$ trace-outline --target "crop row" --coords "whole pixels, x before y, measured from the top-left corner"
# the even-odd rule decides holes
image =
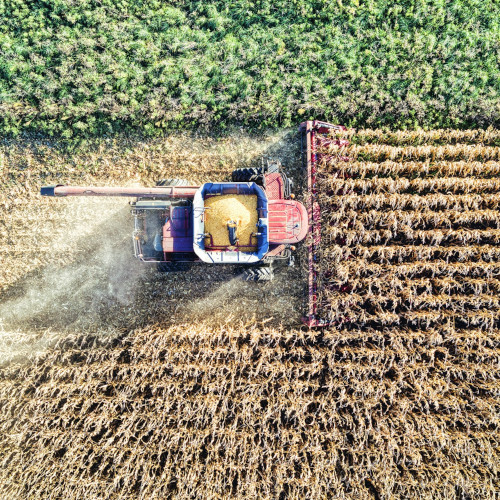
[[[498,161],[500,158],[500,147],[496,146],[470,145],[465,145],[459,144],[455,145],[435,146],[428,145],[416,146],[392,146],[379,144],[361,146],[353,145],[342,148],[341,152],[352,160],[376,162],[391,161],[429,161],[433,162],[440,161]],[[321,155],[327,156],[338,153],[338,148],[333,141],[332,143],[323,145],[319,144],[317,152]]]
[[[500,175],[500,161],[467,161],[463,160],[457,161],[433,161],[429,159],[422,161],[396,161],[386,160],[381,162],[365,161],[352,161],[337,163],[329,163],[327,159],[319,157],[322,170],[329,175],[335,177],[354,177],[358,179],[390,177],[395,179],[407,176],[411,179],[417,178],[438,177],[461,177],[490,178]]]
[[[372,144],[384,144],[392,146],[444,145],[467,144],[480,144],[494,146],[500,146],[500,133],[499,129],[490,128],[486,129],[464,130],[443,129],[425,130],[421,129],[415,130],[394,130],[396,131],[362,129],[358,130],[351,129],[345,132],[338,132],[336,136],[349,139],[351,143],[359,145]]]

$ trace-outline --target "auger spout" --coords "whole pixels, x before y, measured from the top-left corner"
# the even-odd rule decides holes
[[[199,186],[172,186],[150,187],[105,187],[83,186],[55,185],[42,187],[40,192],[42,196],[53,196],[57,197],[72,196],[116,196],[120,197],[153,198],[167,199],[176,198],[193,198]]]

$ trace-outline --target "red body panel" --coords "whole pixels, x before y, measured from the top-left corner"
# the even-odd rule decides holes
[[[282,176],[278,173],[271,173],[265,175],[265,186],[266,195],[269,201],[273,200],[277,200],[284,199],[284,185]]]
[[[269,200],[268,205],[269,242],[278,244],[285,243],[296,243],[304,239],[307,234],[308,228],[308,215],[304,206],[300,203],[293,200],[281,200]]]
[[[285,199],[285,189],[283,177],[280,173],[270,173],[265,175],[265,189],[268,202],[269,240],[270,244],[289,244],[296,243],[304,239],[307,234],[308,228],[308,216],[307,211],[301,203],[291,200]]]

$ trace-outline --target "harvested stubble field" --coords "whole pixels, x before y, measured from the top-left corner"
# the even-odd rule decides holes
[[[221,143],[208,139],[195,141],[193,155],[186,138],[128,144],[107,144],[80,157],[60,155],[56,149],[33,142],[2,146],[2,270],[3,366],[0,370],[0,494],[6,498],[450,498],[494,498],[499,488],[499,395],[499,225],[500,133],[491,131],[436,131],[416,133],[348,132],[352,145],[344,151],[327,145],[321,149],[322,248],[319,262],[322,314],[338,322],[338,326],[312,332],[297,326],[305,291],[299,271],[287,270],[277,283],[253,286],[209,269],[212,282],[200,282],[203,271],[173,279],[144,270],[129,257],[127,214],[123,202],[41,200],[36,193],[40,184],[53,180],[108,183],[151,182],[162,177],[190,177],[197,181],[227,178],[231,168],[253,164],[262,152],[282,149],[281,157],[298,178],[296,136],[240,137]]]

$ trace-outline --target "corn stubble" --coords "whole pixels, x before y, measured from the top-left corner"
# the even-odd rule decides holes
[[[500,249],[498,130],[391,133],[360,131],[347,151],[324,147],[320,180],[323,237],[318,268],[321,282],[319,298],[322,316],[337,322],[335,327],[317,331],[261,323],[224,320],[144,326],[124,336],[69,335],[32,364],[11,363],[0,370],[0,492],[7,498],[418,498],[494,498],[499,488],[499,336]]]

